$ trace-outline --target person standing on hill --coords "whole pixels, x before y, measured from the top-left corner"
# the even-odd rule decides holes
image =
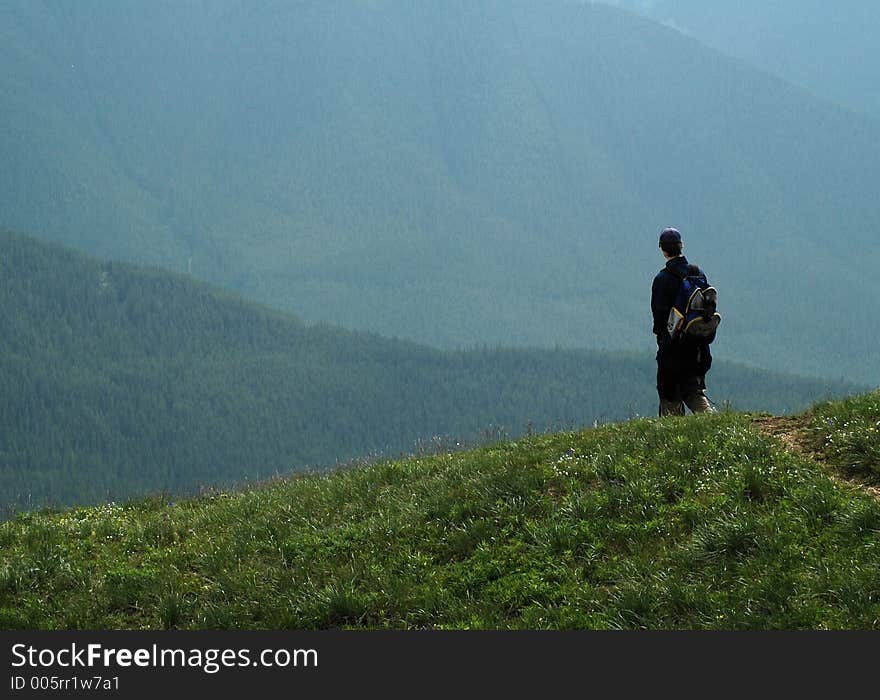
[[[715,412],[706,396],[705,376],[711,367],[712,359],[708,342],[701,342],[689,337],[672,338],[668,328],[669,317],[683,279],[689,275],[700,271],[694,266],[689,264],[682,252],[683,243],[680,232],[673,228],[666,228],[660,233],[659,246],[667,264],[653,279],[651,305],[653,317],[653,330],[657,340],[657,389],[659,397],[659,415],[685,415],[685,404],[694,413]]]

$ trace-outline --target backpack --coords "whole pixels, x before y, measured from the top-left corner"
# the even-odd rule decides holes
[[[667,329],[674,342],[688,338],[697,342],[708,344],[714,340],[717,328],[721,321],[721,315],[716,311],[717,303],[717,290],[709,284],[705,275],[696,265],[689,265],[686,275],[682,275],[676,270],[666,268],[681,280],[678,292],[667,321]]]

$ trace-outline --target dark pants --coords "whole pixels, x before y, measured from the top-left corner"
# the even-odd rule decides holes
[[[715,411],[706,396],[705,375],[666,369],[658,363],[657,384],[659,399],[659,416],[685,415],[685,404],[694,413],[700,413],[705,412],[714,413]]]
[[[685,405],[694,413],[715,412],[706,396],[705,376],[711,367],[712,357],[708,346],[690,342],[686,339],[679,342],[672,342],[667,336],[658,340],[657,365],[657,389],[660,401],[659,416],[685,414]]]

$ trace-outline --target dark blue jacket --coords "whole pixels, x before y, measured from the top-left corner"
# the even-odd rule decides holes
[[[655,276],[652,286],[651,306],[653,317],[653,331],[657,338],[658,348],[657,356],[658,366],[662,369],[703,375],[710,369],[712,360],[708,344],[696,343],[688,339],[673,343],[667,330],[667,321],[681,282],[680,277],[669,269],[674,269],[685,275],[690,265],[684,255],[668,260],[667,265]]]

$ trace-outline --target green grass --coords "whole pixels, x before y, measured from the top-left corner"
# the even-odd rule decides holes
[[[807,629],[880,627],[880,505],[867,495],[834,482],[813,462],[788,452],[753,428],[747,415],[725,413],[679,419],[645,419],[585,431],[533,436],[472,451],[378,463],[322,476],[305,476],[241,492],[219,493],[171,504],[161,498],[77,510],[23,514],[0,527],[0,628],[293,628],[302,629],[357,628]]]
[[[809,443],[827,463],[851,475],[880,477],[880,389],[870,393],[851,397],[838,401],[830,401],[817,404],[810,413],[811,419],[807,432]]]

